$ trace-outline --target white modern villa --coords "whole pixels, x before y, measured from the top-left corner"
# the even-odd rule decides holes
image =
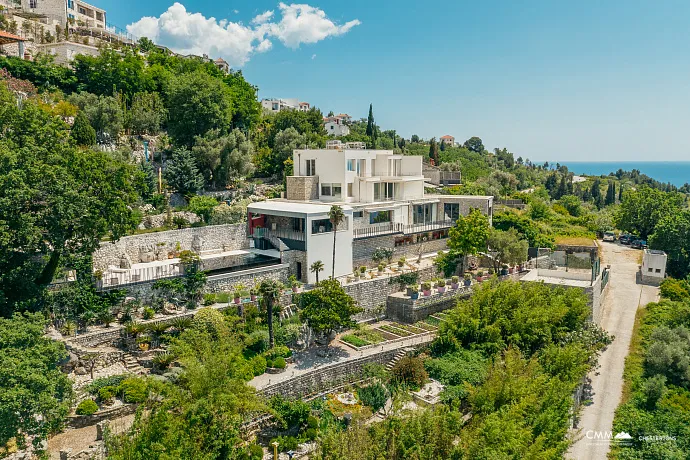
[[[363,143],[342,143],[336,139],[328,142],[326,149],[293,151],[294,175],[287,178],[286,197],[252,204],[248,208],[248,233],[257,249],[277,249],[287,256],[292,272],[303,282],[313,283],[316,275],[308,269],[314,261],[321,261],[324,265],[324,276],[330,276],[332,269],[333,231],[328,215],[331,205],[340,205],[346,218],[337,230],[336,245],[335,277],[351,274],[355,266],[372,265],[371,256],[377,247],[394,248],[396,258],[413,255],[420,251],[433,253],[445,248],[449,229],[461,215],[467,215],[472,208],[479,209],[491,218],[493,209],[493,196],[427,195],[424,190],[425,186],[422,157],[395,154],[389,150],[368,150]]]

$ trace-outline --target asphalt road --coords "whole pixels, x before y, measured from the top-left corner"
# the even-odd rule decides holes
[[[581,460],[605,460],[610,447],[610,437],[617,434],[611,432],[615,411],[621,400],[625,359],[628,354],[637,308],[658,300],[659,288],[637,284],[637,276],[641,251],[614,243],[602,243],[602,265],[611,264],[610,286],[602,305],[602,317],[601,326],[615,336],[615,340],[599,358],[599,367],[588,376],[591,380],[591,403],[583,408],[578,425],[579,431],[573,433],[576,440],[568,453],[567,458]]]

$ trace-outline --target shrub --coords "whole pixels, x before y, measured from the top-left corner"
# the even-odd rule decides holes
[[[357,394],[362,403],[371,408],[374,413],[384,406],[388,398],[388,392],[384,386],[380,383],[376,383],[365,387],[357,389]]]
[[[249,446],[249,455],[251,460],[262,460],[264,455],[264,453],[262,447],[256,444],[253,444]]]
[[[143,379],[137,378],[128,378],[122,382],[118,388],[118,392],[122,394],[123,401],[127,403],[140,403],[145,401],[148,395],[148,385]]]
[[[250,364],[252,368],[253,374],[255,376],[261,375],[266,372],[267,364],[267,359],[260,355],[256,355],[250,360]]]
[[[680,280],[668,278],[661,283],[660,290],[662,297],[675,301],[683,301],[690,298],[690,281]]]
[[[129,377],[129,375],[114,375],[108,377],[98,378],[94,380],[86,387],[86,391],[92,394],[97,395],[100,389],[106,387],[113,387],[117,388],[121,383],[123,381]]]
[[[208,294],[204,294],[204,298],[203,303],[206,306],[210,306],[216,303],[217,295],[213,293],[206,293]]]
[[[216,293],[216,302],[219,303],[228,303],[230,300],[230,293],[226,292]]]
[[[296,437],[292,436],[279,436],[271,441],[272,445],[274,441],[278,443],[278,449],[280,452],[284,452],[297,449],[299,443]]]
[[[142,315],[143,319],[148,320],[152,319],[155,315],[155,311],[153,308],[149,307],[145,307],[143,310],[143,314]]]
[[[304,436],[307,440],[312,441],[316,439],[317,435],[317,430],[314,428],[309,428],[304,431]]]
[[[268,331],[264,330],[259,330],[251,333],[247,338],[245,343],[248,348],[253,351],[257,353],[262,353],[268,349],[269,343],[269,338]]]
[[[175,355],[171,353],[166,351],[166,352],[156,354],[153,359],[153,364],[160,369],[165,369],[169,367],[171,363],[175,360]]]
[[[266,357],[273,359],[279,357],[287,358],[293,355],[291,351],[287,346],[276,346],[266,352]]]
[[[317,429],[319,426],[319,422],[317,418],[313,416],[308,416],[306,424],[308,428],[310,428]]]
[[[421,388],[429,377],[424,367],[424,363],[420,358],[408,356],[404,356],[401,360],[396,363],[392,370],[392,373],[396,381],[408,385],[413,388]]]
[[[277,357],[273,362],[273,366],[274,368],[283,369],[286,367],[286,363],[284,358],[282,357]]]
[[[217,310],[209,307],[206,307],[199,310],[195,315],[192,321],[192,327],[197,330],[209,333],[215,338],[225,335],[228,331],[227,323],[225,321],[223,314]]]
[[[98,399],[102,402],[111,402],[114,397],[117,391],[117,387],[111,386],[105,386],[107,387],[103,387],[98,390]]]
[[[666,377],[662,375],[656,375],[646,380],[643,389],[647,406],[651,409],[655,408],[657,403],[663,396],[666,391]]]
[[[78,404],[76,411],[76,415],[92,415],[97,412],[99,408],[95,401],[91,399],[87,399]]]
[[[266,362],[267,368],[274,368],[274,363],[272,359],[266,359]]]

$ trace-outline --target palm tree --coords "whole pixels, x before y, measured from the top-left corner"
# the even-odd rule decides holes
[[[269,348],[274,348],[273,316],[273,309],[274,305],[280,298],[282,287],[278,281],[268,279],[261,282],[259,289],[267,310],[269,339]]]
[[[319,272],[324,270],[324,265],[322,261],[318,260],[313,263],[310,267],[310,271],[316,275],[316,283],[318,286],[319,282]]]
[[[341,207],[337,205],[333,205],[330,209],[328,215],[333,228],[333,245],[332,268],[332,274],[331,278],[335,278],[334,274],[335,272],[336,244],[336,240],[337,230],[338,226],[342,223],[345,218],[343,211]]]

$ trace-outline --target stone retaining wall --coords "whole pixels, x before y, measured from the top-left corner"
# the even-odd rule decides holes
[[[279,394],[284,397],[297,399],[348,383],[361,379],[362,370],[365,365],[373,363],[384,365],[391,361],[401,349],[392,349],[378,353],[315,370],[311,372],[271,386],[258,392],[264,396],[269,397]]]
[[[396,277],[387,277],[378,279],[362,281],[344,285],[345,292],[353,298],[365,311],[355,317],[355,320],[359,321],[373,318],[377,315],[376,309],[380,306],[385,306],[389,295],[400,290],[399,284],[390,284],[390,280]],[[437,275],[436,267],[432,266],[418,271],[420,282],[435,278]]]
[[[137,410],[137,405],[133,404],[127,404],[108,409],[98,411],[98,412],[92,415],[79,415],[69,416],[66,423],[69,428],[81,428],[94,425],[105,420],[112,420],[127,415],[133,414]]]
[[[193,250],[200,252],[198,247],[193,248],[192,244],[195,239],[201,244],[201,251],[217,249],[232,250],[249,248],[249,242],[246,232],[246,224],[214,225],[128,236],[114,242],[102,242],[99,249],[94,252],[93,257],[94,270],[105,271],[111,265],[119,266],[122,256],[126,255],[133,264],[141,262],[141,254],[155,252],[158,259],[167,258],[168,252],[176,250],[179,242],[179,250]]]
[[[461,289],[454,290],[448,289],[442,294],[435,294],[425,298],[420,292],[420,297],[415,300],[408,297],[388,296],[386,306],[386,316],[401,322],[412,324],[425,319],[429,316],[435,313],[452,308],[461,299],[469,298],[472,292]]]
[[[371,258],[374,251],[380,247],[394,249],[393,262],[404,256],[408,260],[416,259],[419,255],[420,249],[424,254],[433,253],[447,249],[447,239],[430,240],[424,243],[399,246],[395,247],[395,241],[396,235],[386,235],[367,238],[354,239],[353,243],[353,265],[357,267],[362,266],[366,266],[372,268],[377,265]]]

